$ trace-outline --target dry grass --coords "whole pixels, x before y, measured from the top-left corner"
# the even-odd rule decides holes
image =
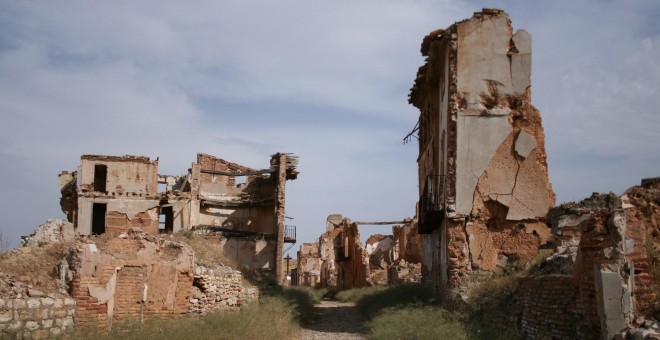
[[[11,252],[7,252],[0,255],[0,275],[4,278],[12,278],[27,284],[31,284],[34,288],[49,293],[59,291],[58,283],[55,279],[55,266],[66,256],[74,242],[55,242],[38,248],[23,247]]]
[[[235,268],[239,268],[238,264],[222,255],[221,250],[218,244],[219,239],[196,234],[190,231],[184,231],[169,235],[169,240],[177,242],[182,242],[191,246],[195,255],[195,260],[198,264],[209,267],[213,267],[221,264]]]
[[[296,317],[297,312],[295,303],[282,296],[268,296],[260,299],[259,303],[254,303],[237,312],[219,312],[196,318],[187,318],[164,320],[152,320],[143,324],[130,324],[114,325],[113,330],[108,333],[94,328],[79,329],[68,335],[70,338],[107,340],[116,339],[253,339],[291,339],[296,337],[301,329]]]

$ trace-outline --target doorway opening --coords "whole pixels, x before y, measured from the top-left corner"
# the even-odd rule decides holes
[[[173,221],[174,217],[173,208],[172,206],[166,206],[161,208],[161,212],[159,222],[159,233],[164,234],[173,234],[173,227],[174,223]]]
[[[105,233],[106,227],[106,220],[107,204],[93,203],[92,212],[92,234],[97,235]]]

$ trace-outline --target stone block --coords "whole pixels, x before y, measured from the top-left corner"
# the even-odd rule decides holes
[[[48,329],[37,329],[39,330],[35,330],[32,334],[32,338],[35,339],[45,339],[49,338],[51,333],[50,332]]]
[[[12,303],[13,307],[13,309],[23,309],[27,308],[27,304],[24,300],[20,299],[13,299]]]
[[[0,310],[0,323],[8,322],[9,321],[13,319],[13,311],[11,310]]]
[[[53,299],[49,297],[46,297],[41,299],[41,304],[46,307],[52,306],[54,303],[54,299]]]
[[[537,144],[535,139],[531,135],[524,131],[520,131],[516,139],[515,146],[515,150],[518,155],[524,158],[527,158],[530,152],[535,149]]]
[[[56,310],[52,313],[52,317],[58,318],[62,318],[66,316],[67,316],[67,311],[62,309],[57,309],[59,310]]]
[[[601,322],[601,330],[604,338],[610,339],[618,332],[626,327],[623,311],[623,296],[625,292],[622,286],[622,279],[618,273],[600,270],[596,267],[595,271],[596,287],[596,298],[598,305],[598,312]]]
[[[16,332],[20,329],[22,328],[23,324],[21,321],[17,320],[12,320],[8,325],[6,329],[11,332]]]
[[[25,328],[31,331],[38,329],[40,327],[38,322],[34,321],[27,321],[25,324]]]
[[[39,308],[41,305],[40,301],[36,299],[29,299],[27,302],[27,308],[32,309]]]
[[[56,308],[60,308],[64,306],[64,301],[65,300],[57,298],[59,299],[54,299],[53,303],[53,307]]]
[[[74,322],[72,317],[67,317],[63,320],[62,324],[62,328],[64,329],[68,328],[72,328],[74,326]]]

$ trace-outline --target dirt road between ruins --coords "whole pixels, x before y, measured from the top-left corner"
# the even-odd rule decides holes
[[[334,301],[323,301],[315,306],[315,310],[320,316],[317,322],[303,330],[300,339],[303,340],[313,340],[336,339],[342,340],[363,339],[367,338],[362,334],[366,331],[364,317],[360,314],[353,303],[346,303]]]

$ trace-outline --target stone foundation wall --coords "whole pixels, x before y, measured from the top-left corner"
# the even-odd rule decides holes
[[[76,301],[70,298],[51,295],[52,296],[6,299],[0,299],[0,339],[5,335],[12,337],[30,339],[42,339],[50,337],[58,336],[74,326],[73,318],[76,308]]]

